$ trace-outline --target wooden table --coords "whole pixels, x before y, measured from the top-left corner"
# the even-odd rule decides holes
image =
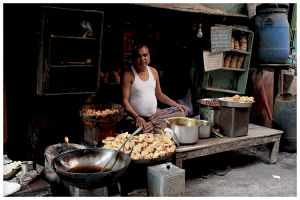
[[[269,159],[272,164],[277,162],[277,158],[279,149],[279,144],[283,131],[264,127],[252,124],[249,124],[248,129],[248,135],[246,136],[231,138],[230,137],[216,138],[201,139],[196,143],[192,145],[184,145],[177,147],[176,152],[176,166],[182,168],[183,161],[189,159],[195,158],[208,155],[224,152],[236,149],[259,145],[269,143],[271,143],[270,154]]]

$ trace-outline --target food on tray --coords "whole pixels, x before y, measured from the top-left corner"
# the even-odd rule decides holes
[[[239,102],[254,102],[254,97],[242,96],[236,95],[232,97],[226,97],[222,100],[224,101]]]
[[[216,106],[220,106],[219,101],[216,99],[212,100],[201,100],[200,103],[206,105]]]
[[[142,159],[151,159],[165,156],[175,151],[176,147],[174,142],[171,136],[166,134],[158,136],[152,134],[146,133],[134,136],[131,139],[133,143],[133,147],[130,141],[127,141],[124,148],[126,154],[129,154],[133,148],[130,158],[135,160]],[[119,134],[115,137],[108,137],[104,140],[101,140],[104,144],[103,148],[113,149],[118,150],[126,140],[132,135],[127,132]],[[123,153],[123,148],[121,150]]]
[[[6,176],[13,172],[15,170],[21,167],[21,161],[15,161],[12,163],[4,165],[3,172],[3,176]]]
[[[113,111],[109,109],[101,110],[103,111],[99,110],[91,109],[87,109],[83,114],[95,116],[99,116],[109,114],[117,113],[119,111],[117,110],[113,110]]]

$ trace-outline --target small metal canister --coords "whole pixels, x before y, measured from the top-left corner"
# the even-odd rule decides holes
[[[179,197],[184,195],[185,189],[185,170],[179,168],[172,164],[172,163],[168,162],[168,163],[147,167],[147,174],[148,188],[147,194],[148,196],[159,197]]]

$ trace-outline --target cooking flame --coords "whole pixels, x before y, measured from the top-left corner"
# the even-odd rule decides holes
[[[69,144],[69,140],[67,136],[65,138],[65,142],[66,142],[68,146]]]

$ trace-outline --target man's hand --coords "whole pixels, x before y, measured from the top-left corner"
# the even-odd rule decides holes
[[[175,107],[179,109],[180,111],[185,112],[185,115],[188,115],[188,109],[184,106],[186,105],[177,104]]]
[[[144,131],[146,128],[146,121],[141,117],[139,116],[135,118],[135,122],[136,128],[141,127],[139,126],[143,126]]]

